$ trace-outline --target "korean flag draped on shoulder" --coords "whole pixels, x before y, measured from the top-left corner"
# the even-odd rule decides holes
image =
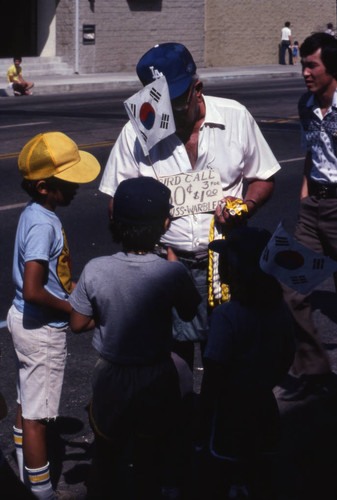
[[[152,147],[162,140],[175,132],[175,124],[169,95],[169,91],[165,76],[161,76],[124,102],[125,107],[141,145],[145,156],[149,156],[149,152]]]
[[[293,239],[284,229],[281,222],[269,241],[262,254],[260,261],[260,267],[265,273],[273,275],[277,279],[284,284],[302,294],[307,294],[313,290],[317,285],[325,280],[332,274],[337,271],[337,261],[313,251]]]

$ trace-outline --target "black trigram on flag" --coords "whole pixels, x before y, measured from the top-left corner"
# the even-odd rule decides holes
[[[167,130],[169,126],[169,122],[170,118],[168,114],[163,113],[161,119],[160,128],[165,129]]]
[[[275,245],[278,246],[289,246],[289,241],[287,237],[277,236],[275,238]]]
[[[150,96],[158,103],[160,101],[161,97],[161,93],[159,92],[154,88],[152,88],[150,92]]]
[[[147,142],[148,138],[146,134],[141,130],[140,131],[140,132],[145,142]]]
[[[134,117],[136,117],[136,112],[137,108],[136,104],[132,104],[132,102],[130,105],[131,111]]]
[[[315,270],[320,270],[324,269],[324,259],[315,258],[313,259],[312,268]]]
[[[306,284],[308,282],[307,278],[303,275],[299,275],[297,276],[293,276],[290,278],[292,283],[295,285]]]

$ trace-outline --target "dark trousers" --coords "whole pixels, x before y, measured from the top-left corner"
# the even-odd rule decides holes
[[[284,287],[285,299],[289,305],[295,321],[295,332],[297,348],[293,365],[293,372],[297,375],[312,375],[329,373],[331,370],[329,358],[322,345],[317,331],[314,325],[309,295],[303,295],[287,287]],[[337,260],[337,198],[320,199],[315,196],[310,196],[302,199],[294,236],[297,241],[316,252]]]
[[[288,41],[282,41],[281,44],[281,59],[280,63],[284,65],[286,64],[285,59],[285,55],[288,50],[289,60],[289,64],[292,65],[293,63],[292,50],[290,46],[290,42]]]

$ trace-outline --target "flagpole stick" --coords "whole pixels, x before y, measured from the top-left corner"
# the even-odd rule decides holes
[[[159,181],[159,178],[157,174],[153,164],[151,160],[150,155],[147,156],[147,157],[151,165],[157,180]]]

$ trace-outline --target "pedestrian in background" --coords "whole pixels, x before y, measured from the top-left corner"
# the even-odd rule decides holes
[[[327,25],[327,29],[325,30],[325,34],[326,33],[334,37],[335,37],[335,33],[333,28],[333,24],[332,23],[328,23]]]
[[[14,430],[14,440],[20,477],[39,500],[55,500],[62,497],[61,493],[56,494],[53,490],[50,478],[50,470],[47,454],[46,425],[57,418],[62,387],[66,357],[66,333],[71,307],[68,298],[74,286],[71,279],[71,266],[69,250],[61,222],[54,212],[58,206],[69,206],[78,188],[78,183],[86,183],[95,179],[100,171],[100,165],[94,156],[78,149],[76,144],[67,136],[59,132],[48,132],[34,137],[24,146],[19,156],[19,169],[23,178],[22,187],[32,198],[20,216],[15,241],[13,267],[13,279],[15,287],[15,296],[7,317],[7,325],[14,344],[17,375],[17,412]]]
[[[7,78],[9,87],[13,89],[14,95],[31,95],[30,89],[34,86],[34,83],[32,82],[25,81],[22,75],[22,71],[21,64],[22,59],[21,56],[15,56],[13,59],[14,64],[9,67],[7,73]]]
[[[297,60],[299,48],[299,42],[297,41],[295,41],[292,47],[293,64],[297,64]]]
[[[281,31],[281,51],[280,62],[283,66],[284,65],[286,64],[285,57],[287,50],[288,52],[289,62],[289,66],[293,64],[292,55],[292,50],[291,43],[292,45],[291,35],[291,31],[290,27],[291,23],[287,21]]]
[[[327,33],[316,33],[305,39],[300,49],[303,76],[308,92],[301,97],[298,105],[302,134],[302,144],[306,152],[303,181],[300,196],[300,207],[294,236],[297,241],[314,251],[337,260],[337,157],[336,140],[337,118],[337,40]],[[288,384],[280,397],[291,400],[301,399],[310,394],[326,394],[332,387],[333,379],[329,357],[321,343],[317,330],[314,324],[310,302],[310,297],[285,287],[285,297],[291,308],[295,321],[295,332],[297,343],[297,349]]]

